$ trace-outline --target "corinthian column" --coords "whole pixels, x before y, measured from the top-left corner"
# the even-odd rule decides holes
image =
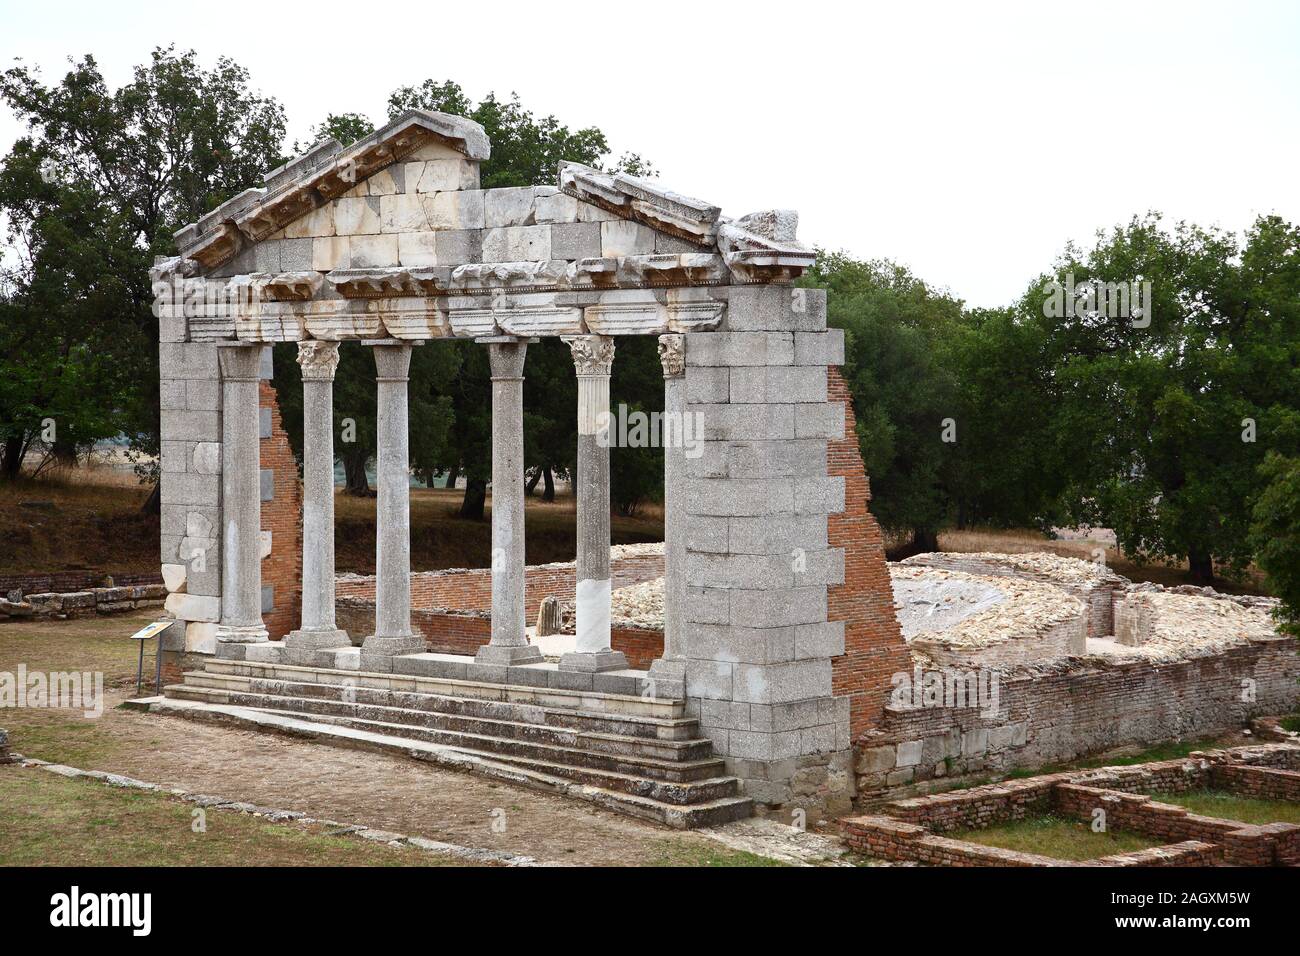
[[[684,683],[686,664],[684,627],[686,536],[682,497],[685,492],[686,473],[685,424],[686,402],[685,366],[685,337],[680,334],[660,335],[658,348],[664,376],[664,411],[661,434],[664,457],[664,654],[652,663],[648,674],[653,681]]]
[[[410,621],[411,588],[409,524],[409,452],[407,388],[412,345],[405,342],[388,339],[367,342],[373,349],[377,370],[377,487],[376,610],[375,633],[365,638],[360,655],[361,670],[392,672],[392,657],[424,651],[424,639],[413,632]]]
[[[261,615],[261,576],[259,391],[262,344],[219,342],[218,354],[222,383],[222,441],[221,612],[216,634],[219,656],[243,657],[241,645],[269,640]]]
[[[627,668],[626,656],[611,649],[610,632],[611,575],[610,570],[609,381],[615,346],[612,338],[598,334],[568,338],[578,378],[578,451],[577,472],[576,651],[562,656],[560,669],[593,672]]]
[[[527,342],[513,339],[488,341],[492,386],[492,546],[491,569],[492,605],[490,643],[479,648],[475,661],[487,664],[520,664],[543,661],[540,649],[528,643],[526,632],[525,601],[525,505],[523,460],[523,374]]]
[[[302,560],[302,612],[301,627],[287,635],[285,658],[288,663],[314,665],[317,650],[350,646],[348,635],[337,627],[335,621],[334,466],[332,388],[339,359],[338,342],[308,340],[299,343],[297,360],[302,370],[303,402],[303,464],[304,486]]]

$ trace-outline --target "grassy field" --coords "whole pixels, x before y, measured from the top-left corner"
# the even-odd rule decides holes
[[[318,827],[273,824],[263,819],[234,812],[210,810],[203,814],[203,832],[195,832],[195,807],[169,795],[118,788],[94,781],[68,779],[36,768],[0,767],[0,866],[237,866],[433,866],[463,863],[450,857],[327,834]]]
[[[1071,861],[1083,860],[1143,849],[1159,844],[1139,834],[1121,831],[1094,833],[1088,823],[1044,814],[983,829],[960,831],[950,834],[954,838],[984,845]]]
[[[1193,813],[1251,824],[1282,823],[1300,823],[1300,804],[1289,802],[1249,798],[1223,791],[1201,790],[1181,793],[1149,793],[1153,798],[1161,802],[1185,807]]]
[[[75,474],[77,481],[58,476],[0,486],[0,573],[31,573],[72,570],[116,572],[158,572],[159,517],[140,512],[150,492],[128,473],[106,469],[89,469]],[[414,570],[490,566],[490,497],[484,521],[463,519],[458,516],[463,490],[411,488],[411,545]],[[551,503],[530,497],[526,509],[526,559],[530,564],[573,560],[576,553],[576,515],[574,498],[564,494]],[[340,495],[336,497],[336,561],[339,572],[374,573],[376,499]],[[662,509],[649,504],[634,518],[615,514],[610,521],[613,544],[662,541]]]

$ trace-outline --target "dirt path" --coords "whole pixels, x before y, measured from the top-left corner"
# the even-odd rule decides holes
[[[724,849],[707,838],[637,821],[576,801],[386,755],[366,753],[180,719],[111,709],[94,724],[99,745],[81,767],[125,774],[142,780],[257,804],[301,811],[309,815],[460,844],[531,856],[543,861],[587,865],[641,865],[698,862],[698,857],[717,854]],[[115,690],[107,695],[110,707],[129,696]],[[20,731],[12,745],[23,751]]]

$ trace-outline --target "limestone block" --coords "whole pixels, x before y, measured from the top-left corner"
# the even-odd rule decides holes
[[[770,555],[740,555],[693,553],[688,551],[686,558],[686,577],[692,584],[705,587],[738,588],[760,589],[770,587],[788,588],[794,586],[794,573],[790,557],[784,554]]]
[[[312,269],[319,271],[329,271],[349,268],[351,259],[350,240],[346,237],[336,237],[332,238],[313,239],[312,250]]]
[[[350,268],[369,268],[394,266],[399,265],[398,237],[394,235],[367,235],[365,236],[353,236],[350,241]]]
[[[434,193],[442,191],[449,191],[477,189],[479,184],[478,164],[460,157],[405,163],[406,193]]]
[[[443,141],[435,139],[429,139],[408,155],[409,160],[431,160],[454,159],[461,160],[465,159],[465,154]]]
[[[194,621],[216,622],[220,620],[220,598],[195,595],[184,593],[171,593],[166,600],[164,606],[167,611],[179,620]]]
[[[199,621],[188,621],[185,625],[184,639],[186,652],[212,654],[216,653],[216,640],[217,624],[213,622]]]
[[[700,660],[688,660],[686,667],[686,684],[688,696],[693,697],[732,700],[732,664],[724,661]]]
[[[273,543],[273,532],[270,530],[261,530],[260,535],[260,558],[265,559],[271,554]]]
[[[336,236],[353,236],[378,234],[382,231],[381,198],[342,198],[335,201],[334,219]]]
[[[825,586],[810,586],[753,591],[734,589],[730,595],[730,623],[737,626],[756,627],[784,626],[825,622],[827,614],[827,596]]]
[[[485,228],[533,225],[536,221],[534,215],[534,187],[513,187],[484,190],[484,224]]]
[[[190,471],[189,460],[189,453],[194,443],[176,440],[168,440],[160,442],[160,465],[162,473]]]
[[[619,257],[651,254],[655,253],[655,231],[638,222],[618,219],[601,222],[601,255],[605,257]]]
[[[725,517],[753,515],[788,515],[793,509],[793,483],[787,479],[687,479],[686,484],[686,500],[690,502],[691,515],[711,515]]]
[[[893,769],[896,764],[896,751],[894,746],[881,746],[877,747],[864,748],[858,751],[855,769],[860,773],[882,773]]]
[[[689,477],[745,477],[759,473],[772,478],[785,477],[821,477],[825,476],[827,441],[818,439],[808,440],[777,439],[773,440],[738,439],[734,440],[702,440],[693,448],[688,450],[686,471]]]
[[[220,382],[208,380],[192,380],[186,383],[186,409],[197,411],[218,411],[220,407]]]
[[[551,255],[557,259],[576,260],[587,258],[598,258],[601,254],[601,232],[599,223],[558,222],[551,226]],[[562,196],[558,198],[571,198]]]
[[[686,362],[688,366],[753,366],[793,364],[795,356],[794,333],[774,332],[694,332],[687,341]],[[810,361],[799,364],[817,364]]]
[[[794,332],[820,332],[826,329],[826,290],[796,288],[780,285],[759,284],[750,286],[734,286],[728,289],[728,329],[732,331],[761,330],[786,330]]]
[[[447,265],[455,265],[480,262],[482,258],[482,231],[478,229],[458,230],[441,229],[435,233],[435,245],[437,262]]]
[[[575,198],[559,192],[546,195],[537,195],[534,199],[534,221],[539,224],[549,223],[558,224],[576,224],[578,220],[578,211],[579,201]],[[597,239],[597,248],[599,248],[599,227],[595,231]],[[599,250],[591,255],[600,255]],[[557,256],[565,258],[576,258],[567,256]]]
[[[406,232],[398,235],[398,251],[399,261],[402,266],[433,266],[438,264],[436,249],[436,232]]]
[[[730,387],[730,370],[724,367],[687,367],[686,372],[687,400],[691,405],[725,403],[729,401]]]
[[[335,236],[334,208],[334,203],[326,203],[306,215],[286,225],[284,232],[286,238],[295,239]]]
[[[757,404],[743,405],[721,404],[692,404],[688,411],[698,416],[700,437],[710,441],[773,440],[792,439],[796,437],[794,406],[787,404]]]
[[[795,438],[822,438],[832,440],[840,440],[844,433],[844,404],[837,402],[830,403],[825,402],[793,405],[794,415]]]
[[[738,367],[730,370],[729,387],[729,401],[733,403],[825,403],[827,398],[827,372],[824,366],[760,366],[756,367]]]
[[[617,214],[593,204],[579,200],[577,213],[579,222],[600,222],[622,220]]]
[[[184,409],[186,405],[186,383],[182,380],[172,380],[164,379],[159,382],[160,409]]]
[[[793,365],[844,365],[844,342],[842,329],[830,329],[824,332],[793,332],[794,346]]]
[[[191,469],[196,473],[202,475],[217,475],[221,473],[221,442],[196,442],[191,457]]]
[[[420,196],[407,194],[380,196],[381,227],[382,233],[408,233],[423,232],[429,229]]]
[[[844,511],[845,495],[845,478],[840,476],[817,478],[794,478],[793,489],[794,509],[797,514],[836,514]]]
[[[484,262],[511,262],[548,260],[552,258],[550,244],[551,227],[534,225],[485,229],[482,239],[482,257]]]
[[[920,763],[922,758],[923,742],[919,740],[898,743],[896,749],[896,765],[900,768],[914,767]]]
[[[829,659],[816,659],[764,665],[736,664],[733,668],[733,700],[775,705],[815,697],[828,697],[831,692],[831,663]]]
[[[727,553],[729,550],[727,538],[727,519],[714,517],[693,517],[686,527],[686,546],[689,551],[698,551],[716,553]]]
[[[166,563],[161,566],[161,571],[164,581],[164,585],[170,593],[185,593],[186,586],[187,565]]]
[[[694,587],[688,587],[686,597],[686,619],[689,623],[726,625],[730,623],[730,592],[725,589]]]
[[[161,500],[162,504],[210,505],[219,501],[220,485],[220,477],[192,474],[168,473],[163,476],[161,488]]]
[[[419,199],[423,207],[427,224],[426,229],[443,230],[482,229],[484,225],[484,190],[462,190],[419,195]]]
[[[209,343],[159,343],[160,379],[208,380],[218,380],[217,348]]]
[[[403,167],[400,165],[381,170],[368,177],[365,181],[368,196],[384,197],[399,193],[403,191],[394,175],[394,170],[399,171],[399,177],[404,179],[400,172]]]

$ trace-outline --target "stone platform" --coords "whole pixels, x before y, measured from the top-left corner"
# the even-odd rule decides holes
[[[186,673],[183,684],[165,687],[164,696],[136,703],[151,712],[231,723],[332,744],[394,753],[583,799],[626,814],[680,828],[711,826],[751,815],[752,804],[693,718],[686,717],[684,700],[654,696],[646,684],[636,694],[451,677],[461,665],[471,674],[472,659],[428,661],[450,655],[407,655],[403,668],[441,670],[439,675],[298,666],[273,661],[212,659],[202,671]],[[628,687],[646,678],[613,674],[569,674],[544,665],[526,665],[538,675],[558,673]],[[249,647],[253,657],[275,652],[264,644]]]
[[[644,696],[679,701],[684,699],[684,682],[651,677],[648,671],[632,669],[591,672],[563,669],[557,663],[542,661],[520,664],[502,664],[486,663],[471,656],[422,652],[392,657],[392,674],[573,691],[592,691],[603,694]],[[288,656],[283,642],[263,642],[252,644],[223,644],[218,647],[217,659],[272,664],[298,664]],[[361,666],[361,647],[345,647],[315,651],[312,666],[329,670],[358,671]]]

